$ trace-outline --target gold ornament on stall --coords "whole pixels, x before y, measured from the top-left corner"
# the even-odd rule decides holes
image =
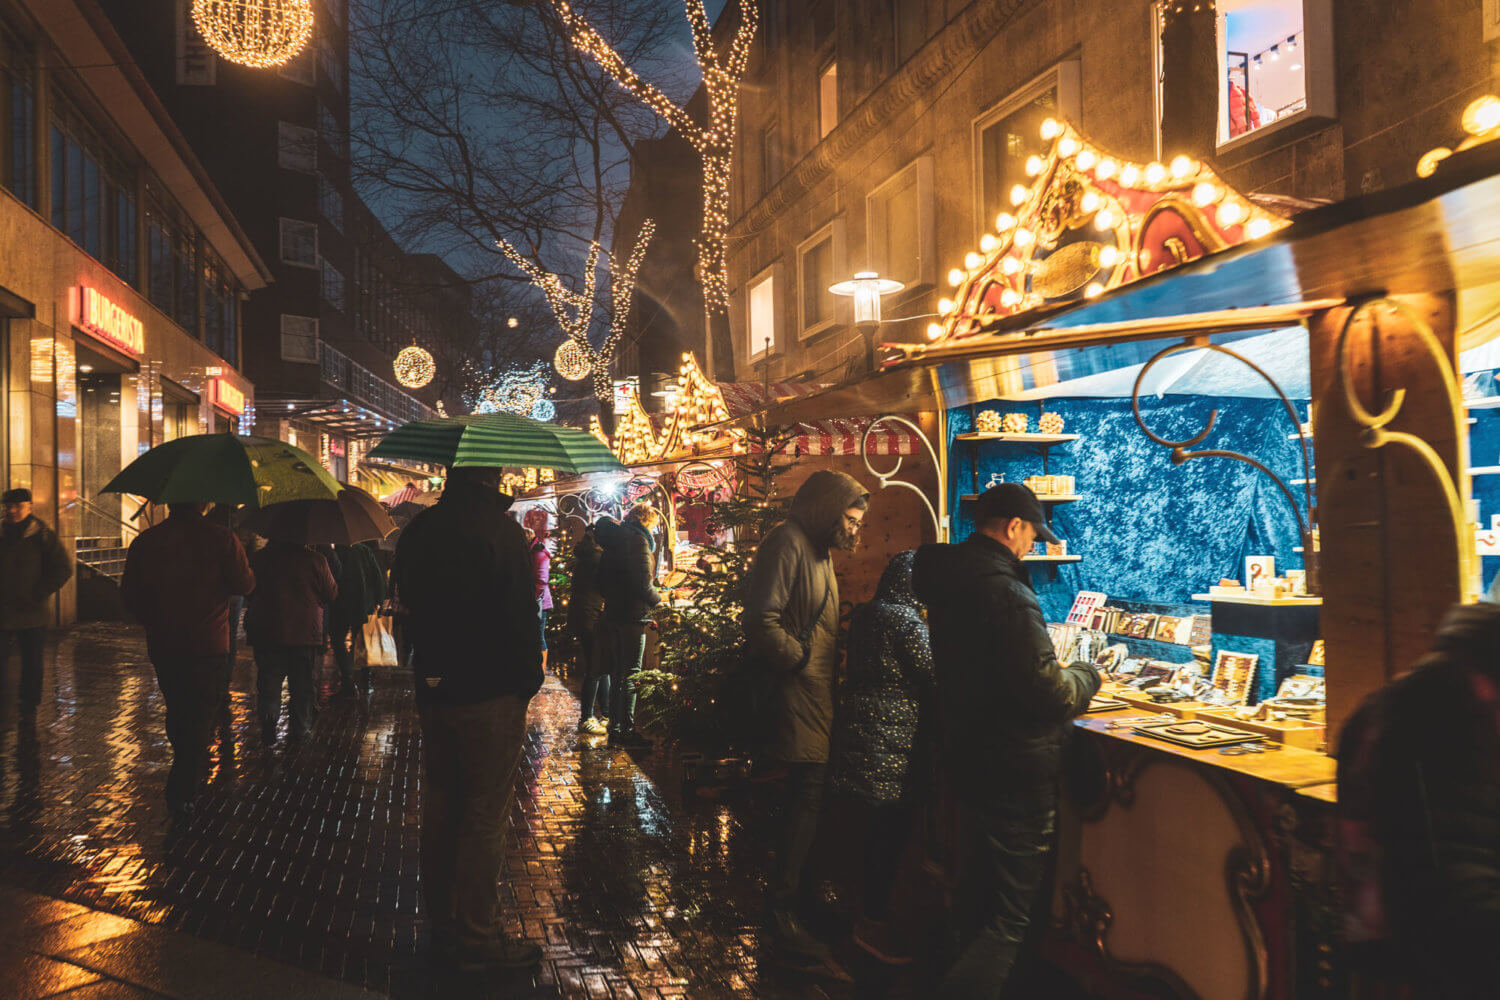
[[[588,377],[591,367],[590,360],[586,352],[575,339],[569,337],[558,348],[554,357],[554,367],[561,376],[570,381],[578,381]]]
[[[314,18],[312,0],[194,0],[192,7],[193,20],[204,40],[220,55],[231,62],[254,68],[271,68],[283,65],[296,56],[307,44],[311,36]]]
[[[436,373],[436,366],[432,355],[423,348],[413,345],[400,351],[393,362],[393,371],[401,385],[410,388],[421,388],[431,382]]]

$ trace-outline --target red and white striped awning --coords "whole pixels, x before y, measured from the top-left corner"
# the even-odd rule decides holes
[[[827,418],[798,424],[794,428],[795,438],[791,446],[800,455],[859,455],[861,438],[873,418]],[[718,384],[732,418],[756,412],[788,398],[805,396],[826,387],[817,383],[799,382],[742,382],[722,382]],[[874,455],[911,455],[917,452],[916,435],[907,428],[883,422],[869,439],[868,453]],[[915,414],[900,414],[914,423]]]

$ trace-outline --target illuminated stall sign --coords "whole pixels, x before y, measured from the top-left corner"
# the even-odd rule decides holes
[[[136,357],[144,354],[144,327],[141,321],[97,290],[86,286],[81,286],[79,290],[79,312],[77,326],[88,333],[114,347]]]
[[[222,378],[215,378],[210,382],[211,390],[211,398],[214,405],[232,415],[243,415],[245,411],[245,394],[232,384]]]

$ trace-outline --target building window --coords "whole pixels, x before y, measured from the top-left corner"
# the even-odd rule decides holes
[[[342,233],[344,227],[343,204],[341,194],[326,176],[320,174],[318,180],[319,207],[322,217],[331,224],[335,230]]]
[[[320,36],[318,46],[318,64],[324,74],[339,93],[344,92],[344,61],[330,35],[326,33]]]
[[[1228,2],[1218,5],[1216,31],[1220,86],[1219,105],[1219,141],[1220,145],[1308,109],[1306,34],[1302,0],[1242,0],[1238,3]]]
[[[342,313],[346,309],[345,294],[346,290],[344,277],[341,272],[325,259],[320,257],[321,285],[322,300]]]
[[[832,327],[835,321],[836,298],[827,288],[838,280],[843,254],[843,233],[842,220],[836,220],[799,245],[797,249],[797,272],[799,339],[808,338]]]
[[[281,350],[281,360],[304,363],[318,363],[319,322],[317,318],[293,315],[282,314],[280,318]]]
[[[1010,193],[1016,185],[1030,185],[1032,178],[1024,172],[1027,157],[1046,154],[1050,144],[1041,138],[1041,125],[1048,117],[1077,121],[1079,104],[1078,62],[1070,61],[1059,65],[976,119],[973,126],[976,182],[975,203],[980,207],[975,230],[980,234],[991,230],[999,213],[1013,211]]]
[[[334,23],[341,27],[344,27],[346,18],[346,0],[324,0],[325,5],[329,12]]]
[[[937,284],[934,173],[932,157],[922,157],[897,173],[870,193],[866,200],[867,238],[871,267],[881,275],[902,282],[907,290]]]
[[[826,64],[819,75],[819,139],[827,136],[838,123],[839,113],[837,71],[837,61]]]
[[[194,23],[190,10],[192,0],[175,0],[175,59],[177,84],[184,86],[214,86],[216,81],[217,55],[202,37]]]
[[[317,228],[316,223],[282,217],[279,221],[280,227],[280,254],[282,262],[300,267],[315,268],[319,267]]]
[[[298,53],[279,68],[278,75],[293,82],[307,86],[314,86],[316,82],[316,66],[313,44],[307,44]],[[315,32],[320,40],[325,33],[318,31],[315,23]]]
[[[779,268],[774,266],[753,280],[748,289],[747,298],[747,325],[749,349],[749,356],[752,361],[775,354],[779,342],[780,318],[780,291],[777,279]]]
[[[147,209],[148,279],[147,293],[149,300],[180,325],[193,337],[199,337],[196,257],[193,230],[179,210],[153,189],[149,194]]]
[[[342,158],[347,158],[348,152],[348,137],[347,130],[340,125],[332,110],[320,101],[318,105],[319,111],[319,129],[326,144]]]
[[[927,41],[926,16],[926,0],[891,0],[892,4],[894,47],[896,65],[904,64]]]
[[[55,227],[133,287],[137,282],[136,227],[138,219],[133,174],[60,93],[53,94],[53,111],[50,143],[52,187],[51,219]]]
[[[278,164],[281,168],[306,173],[314,173],[317,168],[317,134],[315,130],[283,121],[278,121]]]
[[[767,193],[778,184],[783,175],[781,134],[778,122],[773,120],[764,127],[760,134],[760,158],[762,174],[762,194]]]
[[[29,49],[22,40],[0,23],[0,117],[0,124],[6,146],[6,155],[2,166],[4,186],[21,201],[34,209],[38,208],[36,168],[36,103],[33,82],[34,64]]]
[[[232,365],[238,366],[238,332],[235,288],[224,265],[215,258],[205,262],[203,270],[204,292],[204,344]]]

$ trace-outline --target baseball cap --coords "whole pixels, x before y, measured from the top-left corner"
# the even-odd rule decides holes
[[[31,491],[26,488],[11,488],[0,495],[0,502],[5,504],[27,502],[32,502],[33,498]]]
[[[976,507],[976,521],[980,523],[999,518],[1020,518],[1034,524],[1038,540],[1055,544],[1061,540],[1047,527],[1043,507],[1032,490],[1021,483],[1002,483],[991,487],[979,495]]]

